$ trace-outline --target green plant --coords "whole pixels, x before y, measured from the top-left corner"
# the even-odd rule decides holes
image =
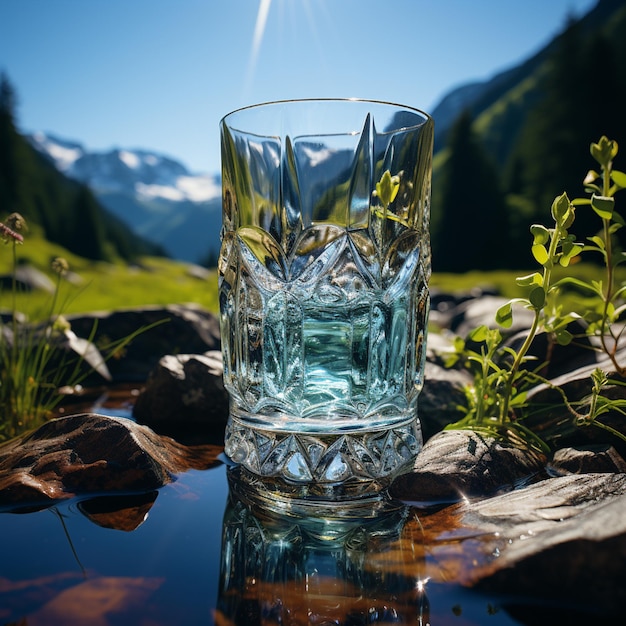
[[[511,327],[513,319],[513,306],[517,304],[533,311],[532,325],[518,350],[503,344],[501,331],[482,326],[473,330],[468,337],[471,343],[479,343],[480,351],[473,349],[461,338],[457,338],[454,353],[448,360],[449,367],[462,358],[474,375],[474,385],[466,391],[467,398],[466,417],[450,428],[468,427],[520,437],[526,442],[542,450],[546,450],[546,445],[517,419],[515,409],[525,406],[527,389],[541,378],[538,372],[543,364],[531,370],[525,367],[530,359],[528,352],[538,332],[542,330],[551,332],[559,343],[568,343],[572,338],[567,327],[575,316],[571,314],[564,315],[555,303],[558,286],[553,283],[553,268],[558,265],[567,267],[573,258],[579,255],[583,248],[568,231],[574,220],[574,209],[565,193],[553,200],[552,215],[555,226],[551,228],[536,224],[530,228],[533,236],[532,253],[541,270],[516,279],[517,284],[527,290],[526,296],[511,299],[498,309],[495,321],[503,328]]]
[[[449,367],[461,360],[473,374],[474,384],[466,389],[467,406],[462,407],[466,417],[447,428],[472,428],[512,438],[521,438],[526,444],[547,451],[547,444],[522,424],[528,389],[539,382],[551,385],[540,373],[544,363],[529,368],[529,350],[538,332],[545,332],[551,340],[565,346],[577,338],[568,328],[575,319],[585,319],[587,335],[598,340],[600,348],[610,359],[618,376],[626,376],[626,367],[618,362],[618,349],[626,326],[620,321],[625,309],[626,283],[617,281],[616,268],[626,260],[626,254],[615,246],[615,233],[626,224],[615,210],[615,193],[626,186],[626,174],[613,168],[613,161],[618,151],[617,143],[602,136],[598,143],[591,143],[591,154],[601,167],[601,173],[590,170],[584,180],[585,187],[592,197],[570,200],[565,193],[557,197],[552,204],[554,227],[550,228],[537,224],[531,226],[533,256],[541,270],[516,279],[517,284],[527,290],[525,296],[511,299],[496,312],[496,322],[503,328],[511,327],[514,307],[515,303],[533,311],[532,323],[521,346],[517,350],[504,344],[500,329],[481,326],[469,333],[467,341],[457,337],[454,352],[448,359]],[[591,394],[583,403],[587,411],[579,410],[559,391],[577,426],[597,426],[624,440],[626,435],[600,421],[599,417],[613,411],[626,416],[626,400],[606,398],[603,393],[609,385],[626,386],[626,382],[612,380],[598,367],[591,376]],[[566,268],[584,252],[601,253],[605,270],[604,279],[587,281],[570,275],[554,281],[553,271],[558,266]],[[602,220],[602,232],[587,238],[588,245],[581,245],[569,231],[575,219],[576,207],[589,205]],[[573,285],[590,294],[580,311],[563,312],[563,289]]]
[[[11,246],[12,264],[10,297],[11,301],[7,322],[0,322],[0,440],[12,438],[23,431],[38,425],[51,416],[64,396],[59,392],[60,388],[74,388],[95,370],[105,378],[110,378],[105,361],[117,353],[140,333],[154,326],[147,326],[118,341],[109,343],[99,351],[93,343],[97,327],[94,323],[90,337],[86,340],[76,337],[62,313],[63,303],[59,303],[62,276],[68,271],[67,260],[58,257],[53,260],[51,266],[56,278],[53,292],[42,324],[28,324],[20,322],[17,306],[17,296],[20,289],[17,278],[18,261],[17,248],[25,240],[20,232],[26,229],[26,223],[19,214],[13,213],[0,226],[0,237]]]
[[[617,356],[624,329],[620,319],[626,308],[624,297],[626,290],[626,283],[618,283],[615,269],[626,261],[626,255],[616,244],[615,234],[625,225],[623,217],[615,210],[615,193],[626,186],[626,173],[613,169],[613,161],[618,152],[618,143],[604,136],[596,143],[592,143],[590,151],[592,156],[600,166],[601,171],[589,170],[584,181],[585,188],[590,194],[590,198],[577,198],[572,201],[573,206],[590,206],[601,219],[601,229],[599,233],[588,238],[589,243],[585,247],[585,251],[600,253],[604,265],[605,271],[603,280],[585,281],[575,277],[566,277],[560,281],[562,285],[575,285],[588,293],[592,298],[592,305],[581,312],[582,316],[588,323],[586,331],[587,335],[598,338],[603,352],[609,357],[617,373],[621,376],[626,375],[626,365],[619,363]]]

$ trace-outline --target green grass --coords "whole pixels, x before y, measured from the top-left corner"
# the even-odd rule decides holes
[[[79,285],[64,279],[59,293],[60,312],[67,314],[152,305],[165,305],[177,303],[196,303],[213,312],[218,312],[217,274],[214,269],[205,280],[190,275],[188,263],[153,257],[142,258],[136,266],[128,266],[122,263],[93,262],[68,253],[64,248],[46,241],[36,233],[26,233],[25,243],[17,248],[18,261],[35,267],[54,279],[50,266],[51,259],[60,256],[67,260],[72,274],[78,277]],[[42,319],[49,314],[51,295],[44,291],[37,290],[17,294],[17,309],[33,320]],[[7,275],[11,274],[12,258],[10,246],[1,246],[0,251],[0,274]],[[12,309],[12,293],[6,287],[0,293],[0,310]]]
[[[121,263],[93,262],[73,255],[63,248],[45,240],[36,232],[28,232],[23,245],[18,246],[18,258],[21,263],[28,263],[53,278],[49,263],[57,256],[65,257],[70,266],[70,271],[80,278],[79,286],[64,279],[61,287],[60,300],[62,312],[68,314],[142,306],[195,303],[213,312],[218,313],[217,272],[213,269],[206,280],[191,276],[188,263],[153,257],[142,258],[135,267]],[[476,288],[490,289],[507,298],[521,297],[524,293],[523,289],[516,285],[515,278],[534,270],[471,271],[461,274],[433,273],[431,287],[453,293],[466,293]],[[17,309],[32,319],[41,319],[49,313],[50,295],[43,290],[17,294]],[[588,282],[604,278],[602,268],[588,263],[579,263],[570,267],[555,270],[557,276],[573,275]],[[10,246],[0,246],[0,274],[10,275],[12,259]],[[570,290],[565,295],[565,305],[568,301],[579,306],[586,294]],[[0,292],[0,309],[10,309],[12,305],[12,294],[6,289]],[[626,270],[619,268],[617,280],[626,283]]]
[[[444,274],[434,273],[430,282],[430,286],[448,293],[457,294],[465,294],[477,288],[481,288],[492,291],[505,298],[510,299],[527,295],[526,289],[517,285],[515,278],[537,271],[537,269],[522,270],[471,271],[463,274]],[[605,281],[605,268],[591,263],[581,262],[566,268],[558,267],[554,269],[554,277],[555,281],[567,276],[571,276],[589,283],[593,280]],[[591,298],[589,292],[570,286],[564,287],[559,299],[559,303],[563,308],[563,312],[574,311],[584,311],[595,303],[596,299]],[[616,277],[617,284],[626,284],[626,268],[621,266],[616,269]]]

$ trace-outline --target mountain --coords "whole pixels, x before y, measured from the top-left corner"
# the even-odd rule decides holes
[[[511,147],[515,134],[521,126],[528,112],[542,97],[542,83],[552,58],[559,46],[563,32],[542,48],[521,63],[498,73],[488,80],[468,83],[455,88],[446,94],[433,110],[431,114],[435,122],[435,152],[441,150],[447,142],[448,132],[453,124],[464,111],[469,111],[473,117],[479,121],[478,127],[495,159],[501,160],[507,149]],[[578,20],[579,37],[584,38],[602,33],[613,43],[618,51],[619,59],[623,64],[625,52],[623,26],[626,5],[623,0],[599,0],[591,10]],[[494,116],[499,125],[495,128],[488,128]],[[508,126],[504,130],[500,127],[504,118]],[[563,24],[564,32],[568,24]]]
[[[585,194],[583,180],[594,163],[589,151],[590,145],[604,135],[624,146],[626,135],[626,3],[622,0],[598,0],[593,8],[580,18],[567,20],[559,34],[543,48],[518,65],[497,74],[490,80],[466,84],[449,92],[432,112],[435,122],[431,224],[433,271],[453,271],[494,267],[525,269],[536,263],[530,252],[530,226],[550,219],[550,208],[555,197],[565,192],[573,199]],[[595,234],[601,226],[594,211],[581,207],[576,213],[573,235],[582,239]],[[618,245],[626,249],[626,228],[614,233]],[[623,155],[620,151],[615,167],[623,169]]]
[[[0,74],[0,206],[4,213],[2,220],[10,213],[17,212],[23,216],[30,229],[39,233],[49,241],[65,247],[69,252],[94,261],[118,261],[135,262],[138,257],[148,255],[163,255],[163,249],[137,235],[117,217],[99,203],[91,190],[85,185],[63,175],[52,163],[33,147],[17,129],[15,119],[15,90],[5,74]]]
[[[161,246],[171,257],[191,262],[202,262],[217,255],[219,248],[219,234],[221,226],[221,183],[218,176],[190,173],[184,165],[172,158],[145,150],[115,149],[103,152],[88,151],[81,143],[38,132],[27,137],[34,148],[53,162],[57,169],[68,177],[87,185],[106,208],[122,220],[138,235]]]

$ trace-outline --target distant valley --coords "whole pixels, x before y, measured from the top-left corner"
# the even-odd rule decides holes
[[[38,132],[27,137],[33,147],[52,161],[57,169],[66,176],[87,185],[104,207],[124,222],[138,235],[162,246],[170,257],[194,263],[203,263],[216,258],[219,250],[221,221],[221,182],[218,175],[192,174],[179,162],[173,158],[145,150],[114,149],[104,152],[87,151],[81,143]]]

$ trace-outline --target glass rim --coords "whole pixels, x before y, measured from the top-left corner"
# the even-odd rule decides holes
[[[268,108],[275,105],[318,103],[353,103],[370,104],[378,106],[394,108],[423,116],[422,122],[400,127],[405,130],[416,129],[428,123],[434,124],[434,120],[432,116],[423,110],[413,106],[389,101],[375,99],[354,97],[314,97],[312,98],[293,98],[272,100],[250,104],[235,109],[225,114],[220,120],[220,124],[228,125],[227,119],[240,113],[262,108]]]

